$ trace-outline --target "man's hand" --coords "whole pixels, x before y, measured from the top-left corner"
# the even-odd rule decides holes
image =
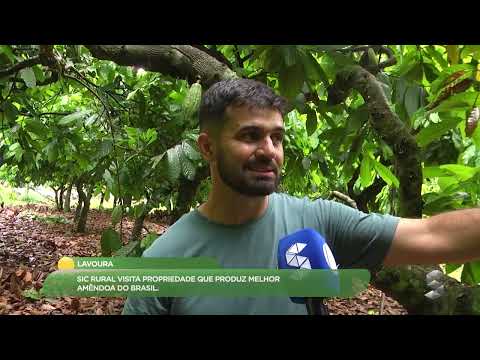
[[[465,209],[437,215],[427,219],[401,219],[397,227],[391,247],[384,261],[384,266],[392,266],[413,264],[465,263],[480,258],[480,209]]]

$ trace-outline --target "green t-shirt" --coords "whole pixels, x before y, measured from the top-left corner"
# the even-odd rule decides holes
[[[223,268],[277,268],[277,249],[278,241],[285,236],[303,228],[312,228],[323,235],[331,249],[340,268],[359,268],[374,269],[381,265],[392,241],[399,218],[388,215],[366,214],[336,202],[320,199],[313,202],[307,198],[302,199],[279,193],[274,193],[269,196],[268,208],[262,217],[241,225],[225,225],[212,222],[195,210],[183,216],[174,224],[147,249],[143,256],[148,257],[191,257],[204,256],[215,257]],[[141,298],[131,297],[127,299],[122,314],[307,314],[305,305],[293,303],[288,297],[204,297],[162,298]]]

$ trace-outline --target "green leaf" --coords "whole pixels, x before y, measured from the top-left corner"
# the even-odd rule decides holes
[[[329,85],[328,78],[318,61],[314,58],[312,54],[308,53],[301,54],[301,59],[303,64],[306,77],[310,80],[314,81],[322,81],[325,87]]]
[[[480,168],[474,168],[467,166],[456,164],[446,164],[444,165],[440,165],[439,167],[448,171],[454,174],[459,180],[464,181],[468,180],[474,176],[479,172]]]
[[[279,84],[281,93],[286,97],[291,100],[295,98],[301,90],[304,82],[304,70],[302,64],[295,64],[295,65],[288,67],[282,69],[279,76]]]
[[[350,133],[355,133],[368,121],[369,117],[369,113],[367,105],[363,105],[351,112],[347,120],[347,128]]]
[[[109,170],[107,168],[104,173],[103,178],[107,184],[107,185],[110,190],[113,189],[114,181],[114,180]]]
[[[25,119],[25,126],[26,130],[39,136],[40,137],[46,137],[44,136],[48,134],[48,129],[39,119],[35,118],[29,118]]]
[[[134,98],[137,93],[137,91],[140,89],[136,89],[133,91],[129,92],[129,93],[126,98],[127,101],[132,99],[133,98]]]
[[[407,111],[408,116],[411,118],[413,114],[417,111],[420,106],[420,98],[421,94],[420,90],[418,86],[412,86],[408,87],[405,93],[405,107]]]
[[[316,131],[318,123],[317,122],[317,117],[316,112],[312,109],[308,107],[307,114],[306,128],[308,136],[310,136]]]
[[[112,140],[102,140],[98,145],[97,150],[96,157],[100,159],[106,156],[111,152],[113,148],[113,144]]]
[[[356,65],[356,63],[352,58],[352,57],[341,54],[342,53],[334,52],[330,51],[328,54],[334,61],[337,66],[340,67],[344,67],[352,65]]]
[[[16,58],[11,48],[11,46],[7,45],[0,45],[0,54],[5,54],[12,64],[13,63],[16,61]]]
[[[122,206],[117,206],[113,209],[112,213],[111,218],[112,225],[114,226],[119,223],[122,217],[122,215],[123,211]]]
[[[376,170],[379,175],[389,186],[393,186],[397,188],[399,187],[399,181],[397,177],[385,166],[373,158],[374,166]]]
[[[22,294],[25,298],[33,300],[40,300],[42,297],[41,293],[34,288],[33,288],[22,291]]]
[[[35,74],[31,67],[29,67],[20,70],[20,76],[24,81],[27,87],[32,88],[36,86],[36,79]]]
[[[426,178],[431,178],[448,176],[449,174],[449,172],[448,171],[437,166],[431,166],[429,167],[424,167],[423,170],[423,177]]]
[[[445,270],[446,274],[449,274],[453,272],[462,266],[462,264],[445,264]]]
[[[463,120],[461,118],[457,117],[442,116],[442,120],[438,123],[432,124],[427,127],[422,129],[416,136],[416,141],[420,147],[424,147],[434,140],[440,139],[441,135],[454,128]]]
[[[394,92],[394,103],[396,104],[403,105],[404,103],[405,95],[408,85],[407,81],[404,78],[400,77],[395,81]]]
[[[141,247],[146,250],[147,249],[148,249],[159,236],[158,234],[154,233],[148,233],[141,241]]]
[[[304,46],[305,49],[321,52],[333,51],[336,50],[345,48],[350,45],[314,45],[310,46]]]
[[[127,244],[127,245],[123,246],[118,250],[113,253],[112,256],[121,257],[137,257],[141,255],[140,246],[140,242],[141,241],[137,240],[136,241],[132,241]]]
[[[480,125],[477,125],[477,127],[472,135],[472,137],[471,138],[477,149],[478,150],[480,150]]]
[[[439,177],[438,180],[438,184],[442,193],[447,194],[452,192],[456,189],[458,188],[459,181],[453,176],[446,176],[444,177]]]
[[[424,63],[423,66],[423,68],[427,81],[431,83],[436,80],[439,75],[439,73],[435,66],[429,63]]]
[[[136,205],[134,208],[134,217],[136,218],[140,218],[145,210],[146,208],[144,203],[143,203]]]
[[[43,71],[41,67],[38,65],[36,65],[32,68],[37,82],[42,82],[45,80],[45,76]]]
[[[407,79],[414,82],[421,82],[423,78],[423,67],[421,63],[417,63],[404,75],[403,76]]]
[[[67,126],[80,119],[89,113],[89,111],[85,110],[81,111],[79,111],[68,115],[63,117],[58,123],[58,125],[63,126]]]
[[[44,152],[46,152],[47,156],[49,162],[52,163],[56,160],[58,156],[57,141],[55,140],[53,140],[46,146]]]
[[[15,143],[10,145],[9,148],[9,154],[4,158],[9,158],[13,156],[15,156],[15,158],[19,163],[24,153],[24,151],[20,143],[16,142]]]
[[[373,166],[372,161],[372,160],[368,154],[364,154],[361,164],[360,171],[360,182],[361,186],[365,188],[367,187],[373,182],[375,174],[372,173]]]
[[[85,124],[86,127],[90,126],[98,119],[98,115],[96,114],[94,114],[90,116],[86,119]]]
[[[305,170],[309,170],[309,169],[311,165],[311,161],[308,157],[304,157],[302,161],[302,165]]]
[[[439,112],[437,113],[445,112],[449,112],[455,110],[470,111],[474,104],[477,93],[473,92],[467,92],[463,93],[457,94],[443,101],[435,108],[428,112]]]
[[[381,73],[378,73],[376,77],[383,91],[385,96],[388,100],[390,103],[392,100],[392,85],[389,77],[384,73],[380,72]]]
[[[7,122],[8,123],[12,123],[16,120],[19,113],[16,107],[10,101],[6,101],[1,105],[1,109],[3,110],[3,113]]]
[[[437,51],[433,45],[432,45],[430,46],[429,46],[425,49],[428,54],[434,59],[438,62],[441,67],[444,68],[448,67],[448,63],[446,60],[438,50]]]
[[[296,46],[288,45],[282,45],[284,46],[280,46],[280,48],[284,57],[284,62],[286,66],[287,67],[294,66],[297,62],[297,54],[298,50],[297,50]]]
[[[463,270],[462,272],[461,279],[462,283],[464,283],[470,285],[478,285],[480,282],[480,261],[474,261],[476,262],[471,262],[464,264]]]
[[[102,232],[101,241],[101,250],[102,256],[111,256],[113,252],[121,248],[122,247],[122,243],[120,239],[120,235],[114,230],[112,228],[108,228]]]

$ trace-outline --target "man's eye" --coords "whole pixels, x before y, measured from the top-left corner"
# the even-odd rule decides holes
[[[259,135],[255,133],[246,133],[242,135],[242,139],[246,141],[257,141],[259,139]]]
[[[282,143],[283,141],[283,135],[279,134],[275,135],[273,135],[272,138],[272,142],[275,143]]]

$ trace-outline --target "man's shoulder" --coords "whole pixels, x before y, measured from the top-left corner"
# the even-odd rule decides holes
[[[286,206],[297,206],[304,207],[309,206],[313,204],[319,204],[328,203],[328,200],[322,199],[321,198],[317,199],[311,199],[307,197],[299,197],[292,195],[284,193],[273,193],[270,198],[273,199],[274,204],[279,205],[283,204]]]
[[[193,234],[198,230],[195,225],[195,214],[191,212],[184,215],[173,224],[169,226],[163,234],[159,236],[145,253],[144,256],[161,256],[158,254],[162,254],[170,256],[182,256],[183,250],[188,247],[195,237]]]

